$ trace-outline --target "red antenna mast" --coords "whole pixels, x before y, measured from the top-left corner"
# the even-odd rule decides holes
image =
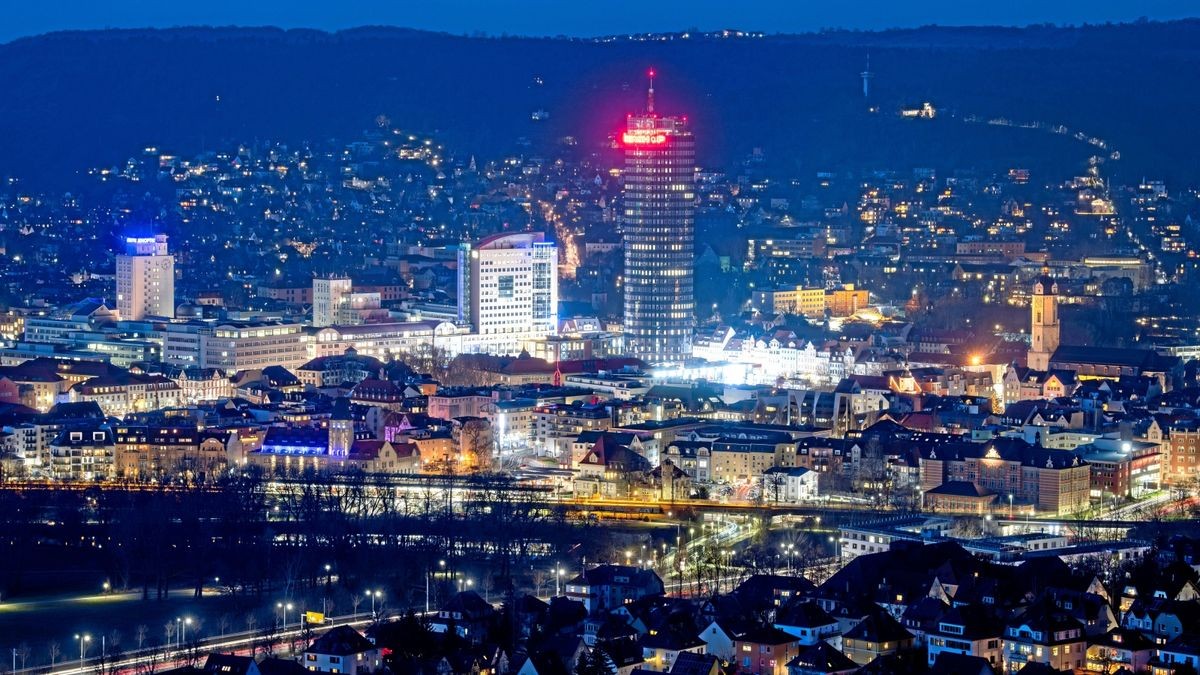
[[[652,67],[648,72],[649,78],[649,84],[647,104],[647,113],[654,113],[654,85],[655,71]]]

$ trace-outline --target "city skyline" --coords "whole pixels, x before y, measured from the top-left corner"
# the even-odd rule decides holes
[[[735,29],[588,39],[499,39],[383,29],[340,33],[224,28],[60,34],[0,45],[0,184],[0,647],[11,675],[1190,675],[1200,668],[1200,176],[1194,160],[1200,21],[1138,21],[1081,27],[945,28],[775,36]],[[1000,10],[1033,22],[1062,8],[932,4],[915,13],[897,5],[861,21],[990,16]],[[540,5],[545,15],[502,17],[603,30],[586,7]],[[225,5],[185,3],[128,15],[151,23]],[[773,8],[779,26],[800,16],[770,2],[713,13],[730,21]],[[705,17],[665,3],[652,9],[673,19]],[[295,22],[334,20],[297,9]]]

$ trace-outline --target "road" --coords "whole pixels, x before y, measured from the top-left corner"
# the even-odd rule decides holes
[[[153,662],[157,670],[164,670],[202,661],[205,655],[214,652],[250,655],[264,639],[263,631],[232,634],[203,640],[166,651],[158,647],[124,655],[118,661],[103,665],[115,675],[131,675],[136,672],[139,665]],[[53,675],[93,675],[101,662],[100,657],[90,657],[81,663],[78,659],[47,671]],[[361,626],[369,624],[373,619],[360,613],[332,619],[313,631],[322,632],[337,626]],[[286,644],[300,639],[304,632],[302,626],[296,625],[288,629],[274,632],[276,644]]]
[[[138,644],[139,627],[145,626],[144,644],[162,645],[167,642],[166,623],[177,623],[177,619],[190,618],[196,635],[212,636],[222,632],[221,624],[226,623],[224,633],[245,629],[248,615],[253,615],[258,626],[266,626],[274,620],[276,602],[284,599],[273,594],[258,597],[220,593],[214,588],[206,588],[201,598],[194,598],[192,588],[175,588],[163,599],[143,600],[140,592],[117,592],[86,595],[64,595],[0,602],[0,656],[8,656],[11,649],[27,645],[30,653],[25,662],[31,669],[51,665],[50,644],[57,644],[58,653],[53,660],[58,662],[79,657],[80,643],[76,636],[91,636],[91,641],[85,647],[90,657],[99,654],[102,646],[112,649],[132,648]],[[294,595],[289,599],[297,609],[288,619],[295,622],[299,608],[321,610],[321,589],[312,589],[310,595]]]

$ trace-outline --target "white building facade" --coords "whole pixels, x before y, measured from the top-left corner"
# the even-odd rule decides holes
[[[174,286],[174,257],[168,253],[167,238],[164,234],[151,237],[130,237],[126,239],[125,253],[116,257],[117,309],[122,319],[138,321],[148,316],[174,318],[175,309]]]
[[[460,274],[469,274],[470,306],[475,332],[489,344],[489,352],[519,351],[520,342],[527,338],[554,334],[557,328],[558,282],[558,250],[554,243],[545,241],[544,233],[522,232],[497,235],[484,239],[471,251],[469,270],[460,270]]]

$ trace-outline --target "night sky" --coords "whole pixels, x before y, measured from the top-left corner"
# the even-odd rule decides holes
[[[1165,20],[1199,15],[1200,10],[1194,0],[936,0],[751,0],[743,3],[730,0],[167,0],[42,0],[0,0],[0,42],[57,30],[215,25],[302,27],[335,30],[365,25],[391,25],[459,33],[590,36],[619,33],[731,28],[777,32],[805,32],[828,28],[877,29],[926,25],[1024,25],[1034,23],[1094,23],[1130,21],[1143,17]]]

